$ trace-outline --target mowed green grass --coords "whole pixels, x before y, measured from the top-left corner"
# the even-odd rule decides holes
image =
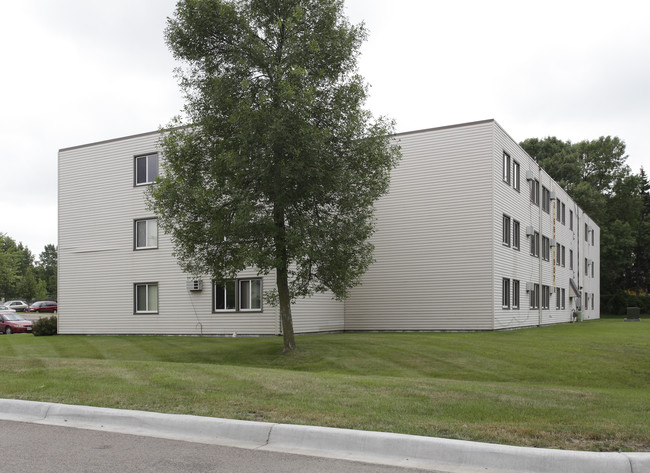
[[[280,337],[259,338],[74,336],[36,337],[26,334],[0,335],[0,397],[286,423],[293,423],[413,434],[528,446],[586,450],[650,451],[650,321],[635,323],[612,319],[503,332],[467,333],[353,333],[299,336],[297,354],[282,355]]]

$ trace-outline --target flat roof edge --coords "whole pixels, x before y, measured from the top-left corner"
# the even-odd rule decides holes
[[[62,152],[74,150],[92,146],[111,143],[129,139],[137,138],[151,135],[158,134],[163,130],[156,130],[158,131],[153,131],[137,134],[120,137],[116,138],[83,144],[59,149],[59,152]]]
[[[409,131],[397,133],[392,136],[396,137],[427,132],[456,128],[471,126],[490,123],[496,123],[495,119],[488,119],[482,120],[462,123],[437,127]]]

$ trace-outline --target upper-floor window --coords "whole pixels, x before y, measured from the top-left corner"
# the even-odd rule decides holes
[[[566,214],[566,207],[565,203],[561,203],[561,221],[564,226],[566,223],[566,218],[565,220]]]
[[[511,220],[509,216],[503,215],[502,232],[502,241],[503,245],[508,246],[510,246],[510,228]]]
[[[147,185],[153,183],[158,175],[158,154],[154,153],[149,155],[139,156],[135,156],[135,185]]]
[[[593,228],[592,227],[591,234],[591,245],[594,246],[594,234],[595,232]]]
[[[512,247],[515,249],[519,250],[520,248],[520,224],[517,220],[513,220],[512,223]]]
[[[573,212],[574,211],[570,210],[569,227],[570,230],[573,230]]]
[[[566,248],[565,246],[561,246],[561,255],[560,253],[561,259],[561,266],[564,267],[565,267],[566,259]]]
[[[532,203],[539,206],[539,181],[536,179],[532,179],[529,181],[530,199],[531,203]]]
[[[513,175],[512,173],[513,187],[514,189],[519,192],[520,190],[520,166],[518,162],[513,160]]]
[[[550,191],[544,186],[542,186],[542,208],[544,212],[549,213],[550,213]]]
[[[569,267],[572,271],[573,269],[573,250],[570,249],[569,252]]]
[[[135,249],[151,249],[159,247],[158,246],[157,218],[151,218],[149,219],[135,220]]]
[[[503,156],[503,181],[509,184],[510,184],[510,156],[506,153],[504,151]]]
[[[530,245],[530,253],[532,256],[539,257],[539,234],[538,232],[534,232],[531,236]]]
[[[548,237],[544,236],[542,236],[542,258],[545,262],[550,260],[550,241]]]
[[[584,225],[584,236],[585,242],[588,242],[588,234],[589,228],[586,222]]]

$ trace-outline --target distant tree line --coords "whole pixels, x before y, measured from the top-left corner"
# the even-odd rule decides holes
[[[649,287],[650,283],[650,184],[646,173],[642,167],[636,175],[626,163],[625,142],[617,137],[606,136],[595,140],[573,143],[552,137],[542,139],[530,138],[519,144],[564,188],[574,200],[601,228],[601,312],[612,314],[623,314],[627,305],[641,306],[647,314],[650,309]]]
[[[22,299],[27,301],[38,300],[57,300],[57,247],[52,244],[46,245],[37,262],[29,249],[21,243],[17,242],[7,235],[0,233],[0,298],[6,300]]]

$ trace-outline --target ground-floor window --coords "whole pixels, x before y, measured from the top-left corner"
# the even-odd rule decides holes
[[[237,279],[227,280],[222,283],[214,283],[213,288],[213,312],[242,311],[262,311],[262,278],[251,278],[249,279]]]
[[[502,308],[505,309],[509,309],[510,307],[510,280],[506,278],[502,278]]]
[[[550,287],[543,284],[542,289],[542,309],[549,309],[550,305]]]
[[[537,309],[539,306],[539,284],[533,284],[533,285],[529,293],[530,303],[530,308],[533,309]]]
[[[512,280],[512,308],[515,309],[519,309],[520,303],[520,298],[519,294],[520,288],[520,284],[519,280]]]
[[[562,297],[561,298],[561,309],[565,309],[566,306],[565,305],[566,290],[563,288],[561,290]]]
[[[134,286],[134,301],[135,313],[158,313],[158,283],[136,283]]]

